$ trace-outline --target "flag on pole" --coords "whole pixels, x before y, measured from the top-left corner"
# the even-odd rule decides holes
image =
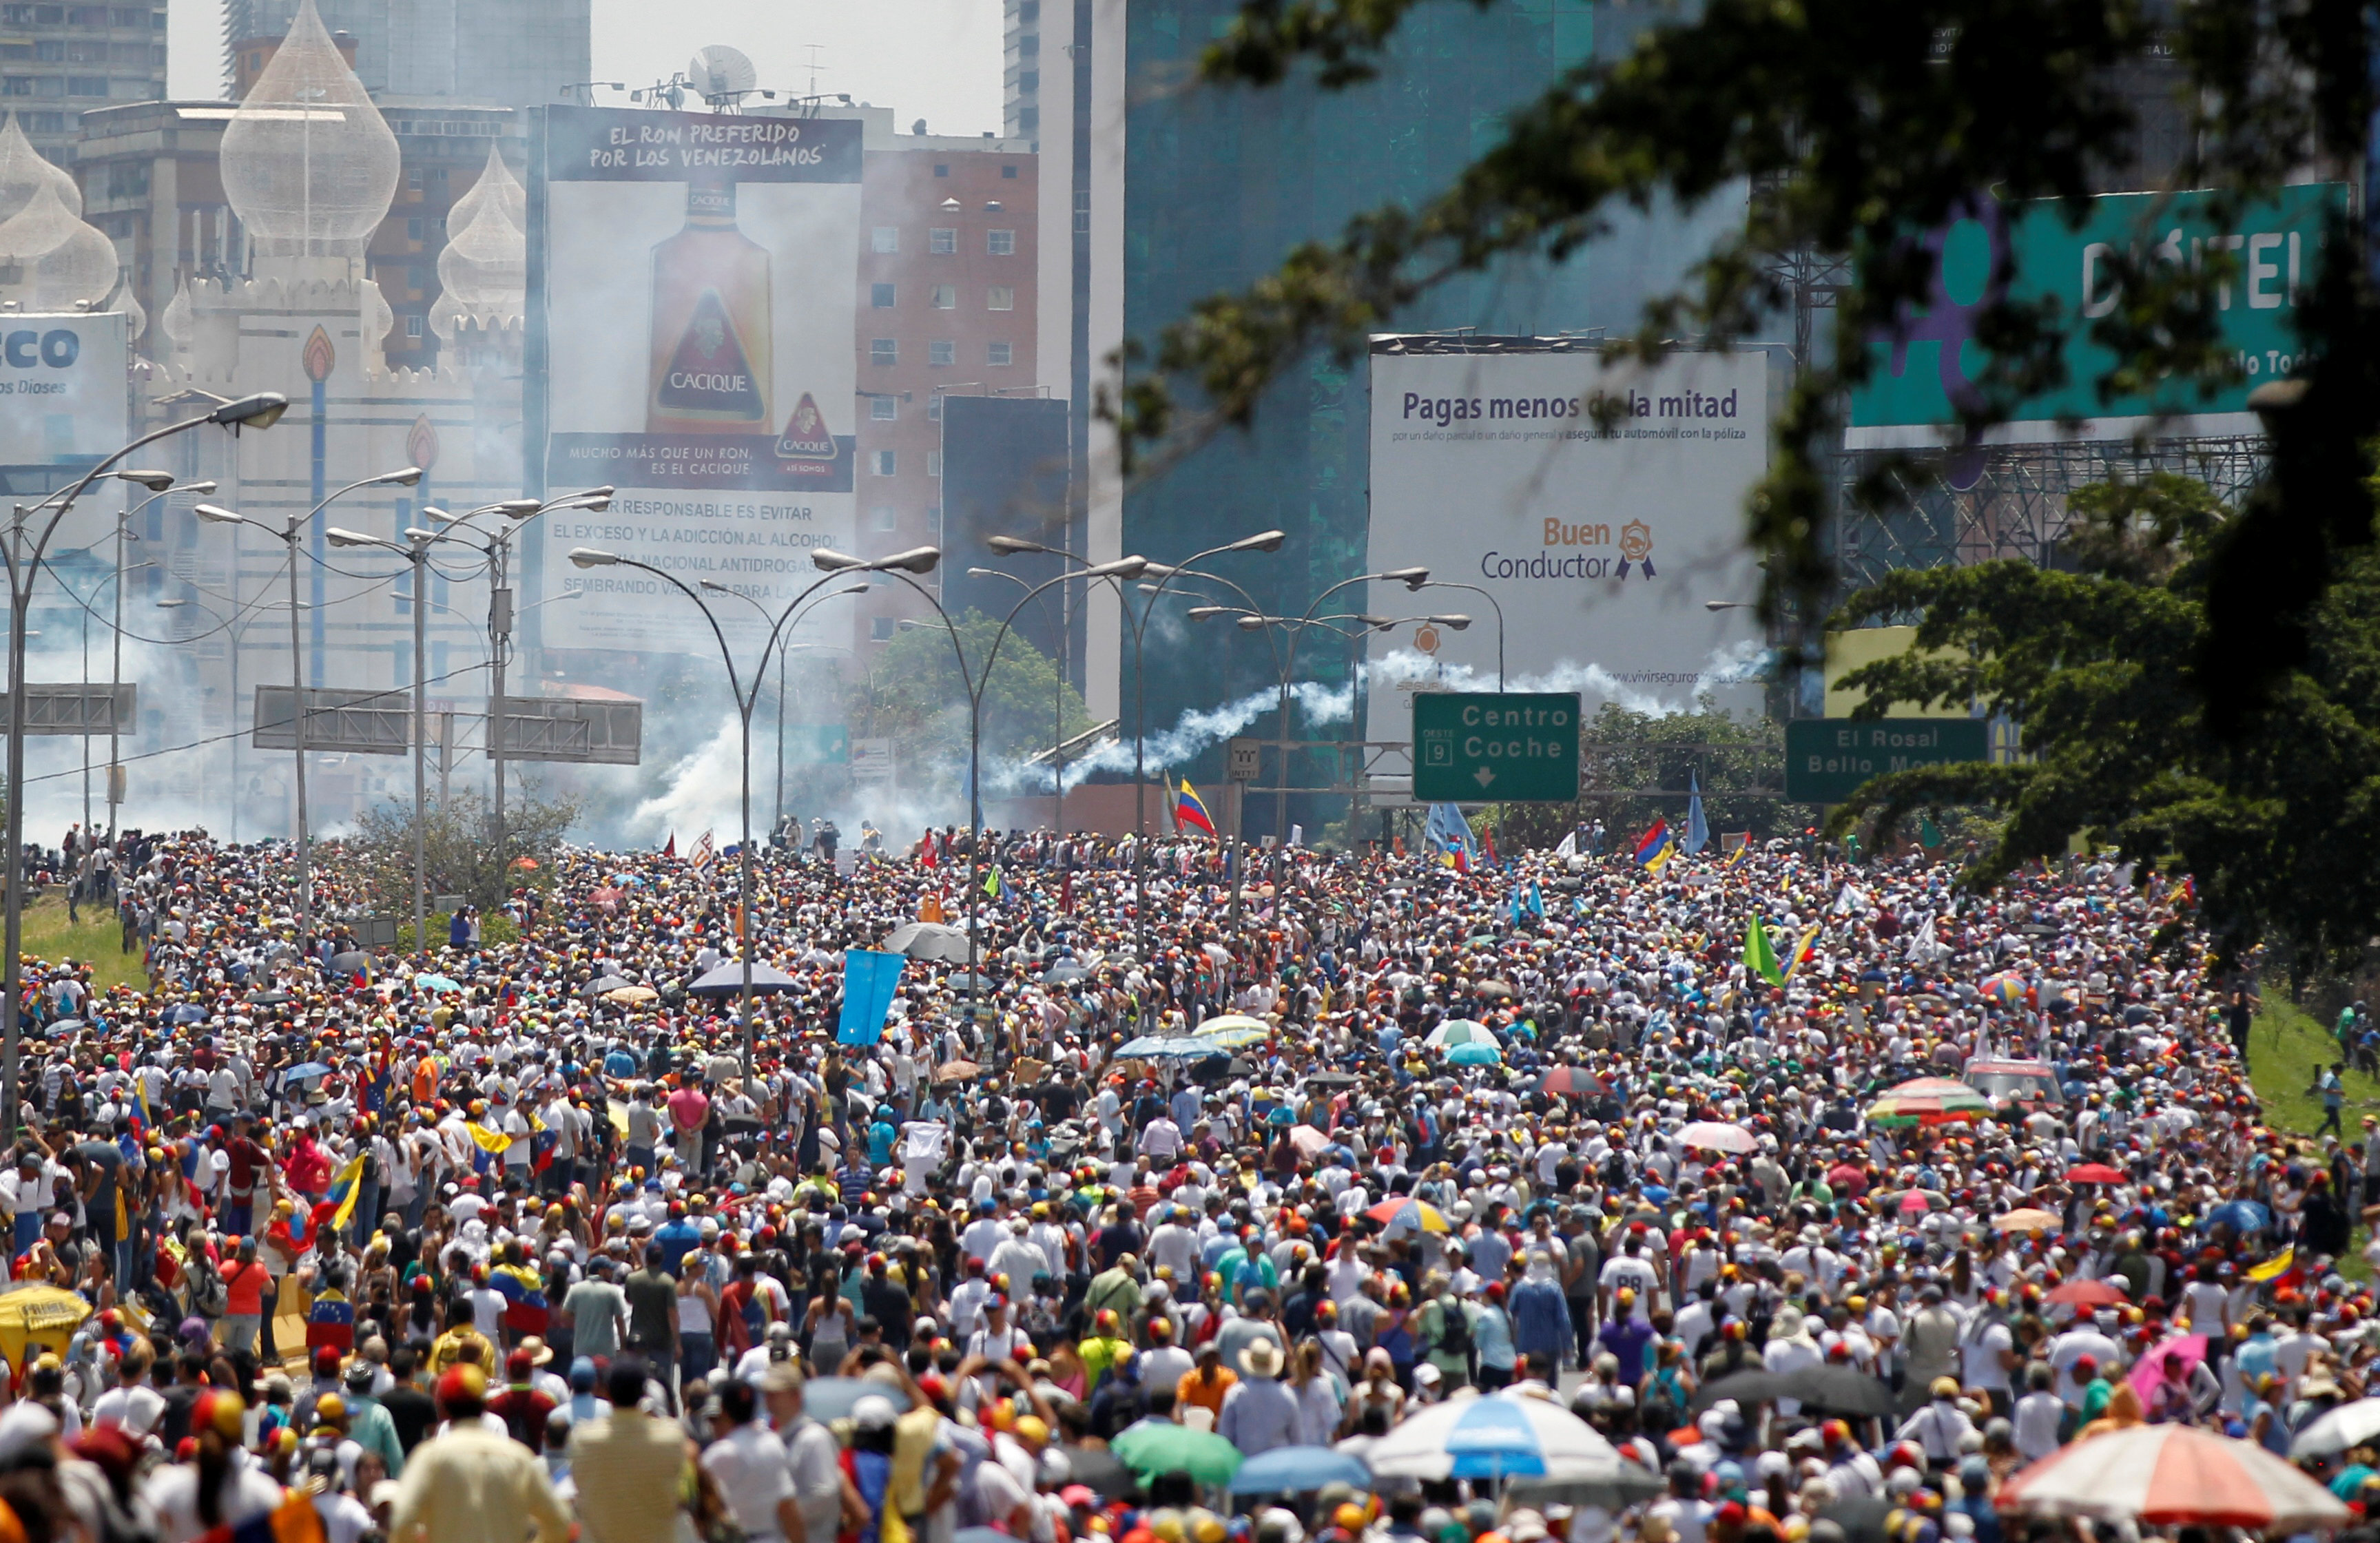
[[[361,1177],[366,1160],[366,1151],[359,1146],[357,1154],[336,1172],[328,1192],[330,1197],[338,1203],[332,1219],[333,1231],[345,1231],[359,1201],[362,1187]]]
[[[1565,834],[1553,852],[1553,856],[1559,858],[1567,859],[1576,855],[1577,842],[1577,834],[1575,829]]]
[[[1194,827],[1212,837],[1217,833],[1208,809],[1193,786],[1184,778],[1180,783],[1173,804],[1173,816],[1177,831],[1185,827]]]
[[[694,868],[698,870],[708,866],[715,857],[712,832],[707,829],[696,843],[690,859]]]
[[[1750,921],[1745,940],[1743,960],[1748,969],[1771,984],[1782,987],[1786,978],[1776,956],[1759,916],[1755,912]]]
[[[1698,855],[1709,842],[1709,833],[1698,781],[1698,771],[1690,771],[1690,796],[1685,835],[1682,849],[1687,855]]]
[[[1001,895],[1002,886],[999,871],[996,867],[987,870],[982,885],[982,893],[988,897],[996,899]]]
[[[1921,810],[1917,834],[1920,846],[1930,852],[1938,848],[1944,844],[1945,837],[1931,817],[1929,812]]]
[[[1432,803],[1428,808],[1425,834],[1433,850],[1442,857],[1451,856],[1457,867],[1466,871],[1468,861],[1475,840],[1474,834],[1459,807],[1451,803]]]
[[[920,905],[918,917],[920,921],[938,924],[943,922],[945,916],[942,900],[939,893],[925,896]]]
[[[1813,923],[1804,932],[1793,949],[1793,955],[1786,969],[1786,978],[1790,981],[1803,965],[1815,957],[1814,942],[1821,929],[1821,924]]]
[[[1536,917],[1542,918],[1546,913],[1540,887],[1534,879],[1529,884],[1529,908]]]
[[[1665,820],[1657,819],[1655,825],[1648,830],[1636,845],[1633,856],[1636,862],[1649,872],[1658,875],[1676,850],[1674,837]]]
[[[1493,837],[1492,825],[1483,825],[1479,836],[1482,852],[1491,868],[1500,868],[1502,863],[1496,850]]]
[[[674,830],[669,834],[662,855],[663,857],[673,859],[677,856]]]

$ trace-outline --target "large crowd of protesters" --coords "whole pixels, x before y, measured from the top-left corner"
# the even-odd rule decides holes
[[[1426,1543],[1856,1543],[1864,1513],[1894,1543],[2022,1531],[1992,1503],[2011,1475],[2093,1432],[2146,1423],[2199,1425],[2283,1455],[2315,1419],[2359,1398],[2380,1340],[2351,1230],[2380,1189],[2380,1141],[2325,1071],[2322,1132],[2271,1129],[2248,1078],[2253,983],[2216,973],[2183,887],[2083,859],[1975,895],[1925,855],[1851,863],[1801,840],[1636,862],[1584,840],[1512,857],[1275,849],[1251,864],[1235,910],[1212,842],[989,835],[971,872],[964,832],[887,851],[871,831],[856,852],[770,850],[747,917],[731,857],[565,850],[484,916],[455,915],[424,950],[358,947],[338,849],[317,849],[311,930],[299,928],[289,851],[181,835],[68,836],[55,863],[82,911],[115,912],[146,986],[101,986],[88,961],[28,965],[15,1167],[0,1180],[13,1256],[0,1317],[0,1540],[395,1539],[945,1543],[981,1527],[1037,1543],[1426,1539]],[[1643,1476],[1611,1495],[1397,1469],[1399,1430],[1485,1400],[1540,1401]],[[909,957],[882,1020],[844,1025],[846,950],[878,950],[922,919],[941,957]],[[2354,1507],[2380,1497],[2380,1455],[2356,1445],[2303,1465]],[[1234,1490],[1231,1471],[1282,1448],[1313,1452],[1313,1481]],[[748,936],[763,995],[705,989]],[[1788,1394],[1844,1368],[1867,1392]],[[2346,1062],[2373,1027],[2349,1010],[2338,1027]]]

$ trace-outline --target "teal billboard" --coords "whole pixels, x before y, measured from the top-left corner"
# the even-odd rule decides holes
[[[1953,440],[1961,406],[1980,404],[1987,354],[1973,335],[1981,315],[2002,299],[2022,306],[2054,299],[2064,332],[2065,384],[2021,401],[1988,438],[2000,443],[2127,436],[2168,415],[2159,432],[2183,436],[2256,432],[2245,398],[2256,385],[2293,371],[2298,298],[2312,288],[2328,225],[2347,210],[2347,184],[2289,186],[2220,222],[2214,192],[2095,196],[2079,225],[2060,201],[2010,205],[1988,201],[1923,240],[1934,266],[1928,299],[1871,342],[1872,374],[1852,395],[1848,449],[1941,445]],[[2090,337],[2093,322],[2115,310],[2121,296],[2112,259],[2136,252],[2150,260],[2203,268],[2212,251],[2228,254],[2233,272],[2215,290],[2218,328],[2241,374],[2204,395],[2195,381],[2177,380],[2157,392],[2100,399],[2095,383],[2118,363],[2114,353]],[[2003,286],[1993,278],[2002,254],[2012,260]]]

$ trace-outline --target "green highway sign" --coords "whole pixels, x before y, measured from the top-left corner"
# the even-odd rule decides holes
[[[1789,721],[1786,725],[1786,797],[1796,802],[1832,804],[1846,802],[1859,786],[1872,778],[1921,766],[1988,759],[1987,723],[1980,719],[1889,718],[1865,721],[1830,718]]]
[[[1578,796],[1580,699],[1576,693],[1422,693],[1414,697],[1414,797],[1422,802],[1573,801]]]

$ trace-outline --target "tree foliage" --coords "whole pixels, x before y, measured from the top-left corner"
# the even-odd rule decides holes
[[[1522,804],[1492,806],[1488,815],[1497,832],[1534,845],[1551,845],[1581,820],[1603,820],[1611,845],[1632,840],[1663,818],[1683,836],[1690,775],[1698,779],[1713,843],[1724,832],[1748,832],[1758,841],[1815,826],[1817,811],[1809,806],[1788,804],[1777,796],[1782,784],[1783,734],[1779,724],[1760,715],[1737,718],[1704,700],[1694,712],[1653,715],[1607,702],[1581,725],[1581,797],[1575,804]]]
[[[1649,29],[1624,59],[1574,66],[1512,115],[1503,138],[1434,199],[1366,212],[1331,240],[1305,243],[1245,291],[1214,295],[1154,339],[1127,344],[1099,408],[1117,427],[1127,468],[1144,473],[1224,425],[1247,426],[1267,389],[1318,347],[1349,360],[1431,286],[1519,254],[1562,261],[1597,235],[1613,210],[1674,197],[1689,204],[1743,181],[1755,189],[1746,227],[1696,267],[1686,288],[1651,302],[1633,348],[1648,354],[1682,336],[1721,345],[1760,333],[1788,298],[1771,255],[1803,251],[1848,260],[1853,281],[1834,308],[1828,362],[1803,369],[1779,411],[1772,469],[1747,511],[1751,536],[1767,554],[1763,611],[1806,659],[1835,589],[1829,526],[1843,390],[1869,369],[1867,340],[1924,293],[1927,268],[1912,238],[1980,198],[2083,200],[2120,160],[2137,125],[2118,83],[2125,70],[2173,59],[2186,75],[2190,146],[2171,185],[2213,189],[2233,209],[2305,166],[2353,163],[2368,108],[2366,9],[2345,0],[1706,0],[1695,18]],[[2380,425],[2380,371],[2357,242],[2338,232],[2302,303],[2307,391],[2277,431],[2272,476],[2219,536],[2200,649],[2182,663],[2206,683],[2216,731],[2237,737],[2265,697],[2308,660],[2324,596],[2374,541],[2367,444]],[[1307,70],[1327,89],[1373,75],[1404,17],[1430,0],[1249,0],[1205,54],[1201,72],[1209,89],[1259,88]],[[2217,346],[2213,289],[2238,277],[2232,261],[2143,265],[2117,255],[2124,302],[2089,325],[2118,362],[2096,385],[2104,398],[2154,381],[2229,383],[2237,367]],[[2005,300],[1979,318],[1978,337],[1994,359],[1965,427],[1979,431],[2025,394],[2063,383],[2058,338],[2078,318]],[[1880,504],[1918,468],[1880,463],[1855,492]]]
[[[485,909],[498,905],[514,888],[543,888],[550,884],[563,840],[580,815],[579,806],[572,799],[545,799],[533,793],[506,801],[502,845],[494,840],[492,803],[478,791],[462,791],[430,806],[424,828],[424,868],[429,896],[461,894],[470,905]],[[377,912],[410,917],[415,877],[412,804],[391,800],[367,808],[345,845],[346,857],[360,869],[370,905]]]
[[[2021,724],[2026,758],[2020,765],[1954,764],[1900,772],[1871,781],[1836,817],[1838,829],[1867,818],[1888,827],[1916,808],[1985,804],[2008,811],[1997,843],[1978,853],[1964,878],[1984,886],[2029,861],[2059,857],[2076,833],[2114,845],[2146,871],[2169,865],[2193,876],[2204,916],[2230,957],[2266,941],[2314,968],[2354,958],[2380,926],[2380,559],[2368,543],[2347,558],[2307,619],[2305,652],[2246,710],[2247,733],[2221,729],[2204,675],[2193,669],[2215,636],[2211,601],[2248,516],[2225,508],[2196,480],[2161,475],[2138,484],[2087,490],[2073,502],[2087,529],[2067,549],[2076,571],[2055,571],[2008,560],[1962,568],[1897,572],[1852,598],[1834,617],[1836,626],[1921,614],[1911,650],[1853,671],[1842,684],[1866,697],[1859,716],[1880,716],[1896,704],[1972,703]]]
[[[1052,660],[1012,629],[1001,637],[1001,624],[971,609],[953,623],[965,662],[964,674],[949,632],[937,624],[903,629],[848,687],[847,713],[855,735],[893,738],[905,762],[964,769],[969,744],[969,685],[991,666],[983,695],[982,753],[985,788],[990,790],[1007,764],[1050,747],[1058,723],[1069,737],[1090,727],[1087,711],[1072,686],[1062,686]]]

